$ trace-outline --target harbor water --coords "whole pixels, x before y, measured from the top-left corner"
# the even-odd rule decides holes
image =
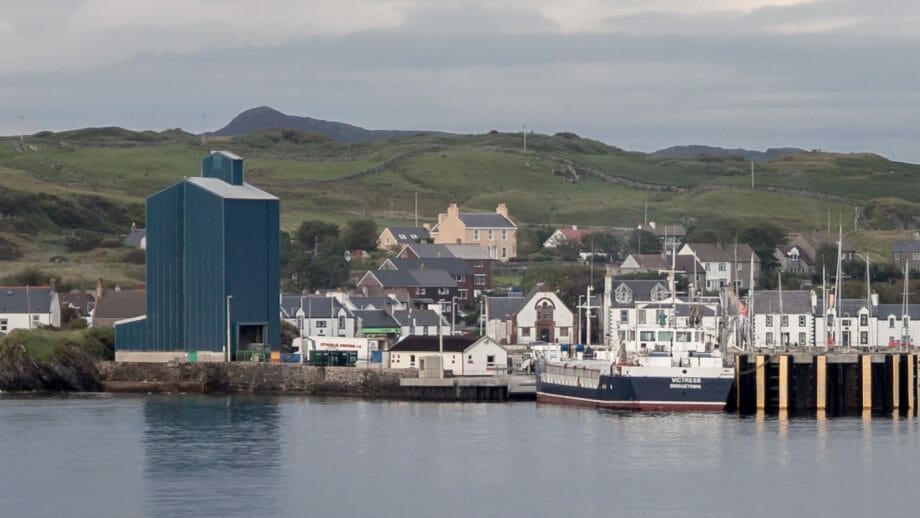
[[[162,396],[119,396],[101,394],[48,397],[0,396],[0,516],[393,516],[660,516],[667,517],[738,516],[908,516],[916,511],[913,488],[920,473],[920,422],[915,418],[812,418],[742,417],[726,414],[612,412],[526,402],[507,404],[432,403],[286,397]]]

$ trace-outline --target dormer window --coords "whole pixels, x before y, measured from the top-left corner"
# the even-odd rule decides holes
[[[651,299],[654,301],[660,301],[666,299],[668,296],[668,291],[664,286],[660,284],[656,284],[651,291]]]
[[[632,302],[632,291],[625,284],[621,284],[621,285],[617,287],[614,294],[615,296],[615,301],[620,304],[626,304]]]

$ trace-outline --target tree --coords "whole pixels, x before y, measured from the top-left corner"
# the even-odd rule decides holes
[[[324,245],[327,245],[337,240],[339,236],[339,230],[338,226],[334,224],[316,220],[305,220],[298,228],[296,234],[297,240],[309,250],[317,249]]]
[[[757,254],[761,261],[761,271],[773,274],[779,265],[779,263],[774,254],[776,247],[786,242],[786,233],[782,228],[772,223],[757,223],[757,224],[746,226],[738,233],[738,241],[749,245]]]
[[[363,250],[374,249],[377,245],[377,239],[379,234],[377,224],[373,221],[369,219],[355,219],[347,222],[343,238],[343,244],[347,250]]]
[[[527,225],[519,228],[516,235],[518,256],[527,256],[541,251],[543,244],[555,231],[553,227],[542,225]]]
[[[661,242],[656,235],[648,231],[641,229],[636,229],[631,232],[627,239],[626,248],[630,253],[647,254],[653,254],[660,253],[662,248]]]

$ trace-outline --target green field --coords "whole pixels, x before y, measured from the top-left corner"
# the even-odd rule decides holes
[[[342,223],[357,217],[370,217],[382,225],[411,223],[416,194],[421,222],[433,223],[451,201],[469,210],[491,210],[504,201],[518,224],[636,226],[645,216],[660,223],[680,223],[689,227],[708,221],[772,221],[791,231],[824,230],[829,214],[852,234],[854,209],[871,211],[853,237],[860,245],[884,247],[907,232],[901,230],[920,220],[920,166],[894,162],[869,154],[844,155],[814,152],[756,164],[756,189],[750,187],[750,162],[734,158],[659,158],[623,150],[587,139],[531,135],[524,153],[520,134],[422,135],[353,146],[332,142],[320,136],[272,130],[237,138],[206,141],[180,131],[136,133],[112,127],[54,134],[45,132],[24,139],[0,139],[0,237],[15,245],[24,256],[14,262],[0,262],[4,274],[28,266],[47,269],[90,282],[98,276],[125,284],[143,282],[143,266],[120,263],[124,251],[105,249],[68,253],[64,239],[76,231],[95,232],[114,238],[128,230],[132,221],[143,224],[143,198],[199,170],[199,160],[212,149],[228,149],[246,158],[247,181],[282,198],[282,228],[293,231],[305,218]],[[377,167],[375,174],[359,174]],[[65,261],[48,264],[52,257]]]

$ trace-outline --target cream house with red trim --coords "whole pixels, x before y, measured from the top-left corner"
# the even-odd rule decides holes
[[[528,345],[536,341],[570,344],[576,340],[577,334],[575,315],[554,292],[544,290],[541,285],[522,297],[488,297],[486,301],[486,336],[503,345],[511,344]]]
[[[516,237],[517,225],[510,219],[506,205],[500,202],[494,213],[472,213],[460,212],[457,204],[451,203],[446,212],[439,214],[437,224],[431,229],[430,234],[436,244],[478,244],[487,251],[490,258],[502,261],[507,261],[517,255],[517,242]]]

